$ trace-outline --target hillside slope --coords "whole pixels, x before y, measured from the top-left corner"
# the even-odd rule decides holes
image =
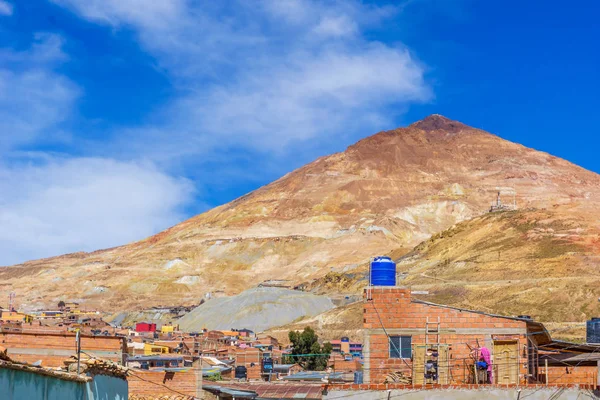
[[[488,214],[457,225],[434,236],[400,259],[397,269],[406,275],[402,283],[411,286],[414,290],[431,292],[429,296],[422,296],[425,300],[512,315],[529,315],[543,321],[579,321],[600,314],[600,232],[593,221],[554,210],[524,210],[519,211]]]
[[[288,324],[269,329],[265,333],[276,338],[282,343],[288,343],[289,339],[288,334],[290,330],[300,331],[309,326],[315,330],[321,339],[325,341],[334,340],[338,340],[342,337],[348,337],[352,340],[359,341],[363,340],[362,330],[363,320],[363,302],[359,301],[327,311],[315,316],[308,316]]]
[[[211,299],[178,320],[179,327],[186,331],[200,331],[205,328],[209,330],[228,330],[234,328],[244,328],[259,332],[277,326],[283,325],[305,316],[314,316],[334,308],[334,304],[329,298],[299,291],[270,287],[260,287],[247,290],[238,295],[224,298]]]
[[[599,215],[600,176],[566,161],[507,141],[492,134],[434,115],[407,127],[378,133],[351,146],[344,152],[321,158],[239,199],[195,217],[147,239],[120,247],[89,253],[78,253],[35,261],[0,269],[0,294],[16,291],[21,304],[33,307],[55,304],[59,300],[80,301],[90,306],[112,311],[197,302],[206,292],[222,290],[227,295],[237,294],[268,279],[288,279],[291,284],[310,283],[330,273],[353,273],[374,254],[404,254],[424,240],[456,224],[485,214],[499,190],[507,201],[515,199],[519,208],[547,209],[566,219],[597,221]],[[415,278],[410,284],[426,286],[430,284]]]

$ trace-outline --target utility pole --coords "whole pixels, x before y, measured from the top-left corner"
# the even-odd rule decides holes
[[[204,392],[202,386],[203,386],[202,365],[202,356],[201,354],[195,362],[193,362],[193,368],[194,372],[196,375],[196,386],[195,399],[204,399]]]
[[[10,292],[9,297],[9,312],[14,312],[15,310],[14,305],[14,300],[16,296],[16,293],[14,292]]]
[[[80,365],[81,347],[81,343],[80,330],[77,330],[76,335],[76,341],[77,361],[77,373],[79,376],[80,372]]]

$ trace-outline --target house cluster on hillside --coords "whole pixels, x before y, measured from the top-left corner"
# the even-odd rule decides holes
[[[0,331],[7,332],[51,332],[55,333],[77,331],[91,335],[102,335],[106,336],[115,334],[117,330],[109,324],[103,320],[101,312],[96,310],[87,310],[83,308],[77,303],[63,303],[59,309],[53,310],[42,310],[29,313],[17,311],[13,309],[0,309]]]
[[[245,380],[249,381],[304,380],[320,381],[323,373],[318,373],[310,379],[301,374],[303,367],[290,356],[291,348],[281,344],[273,336],[257,334],[247,329],[215,330],[186,333],[180,331],[174,325],[164,325],[159,328],[153,323],[140,322],[136,324],[135,328],[127,337],[128,355],[127,366],[150,370],[164,370],[189,367],[196,360],[201,359],[203,375],[206,379],[219,380]],[[354,372],[361,369],[362,344],[343,339],[332,342],[334,349],[329,358],[329,364],[334,371],[345,374],[345,381],[354,382]]]

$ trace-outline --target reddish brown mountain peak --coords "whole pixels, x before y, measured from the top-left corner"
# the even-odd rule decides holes
[[[447,118],[441,115],[437,114],[432,114],[424,119],[416,122],[409,126],[428,132],[439,130],[442,130],[448,132],[457,132],[464,129],[469,127],[462,123]]]

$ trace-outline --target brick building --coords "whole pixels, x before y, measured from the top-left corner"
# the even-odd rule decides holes
[[[394,377],[402,376],[412,378],[413,383],[463,384],[476,382],[475,375],[482,382],[485,378],[475,365],[486,347],[491,354],[491,378],[494,383],[513,384],[537,381],[539,372],[538,346],[551,342],[550,336],[541,323],[525,318],[517,318],[494,315],[424,302],[411,297],[410,289],[399,287],[370,287],[364,291],[364,379],[366,383],[380,383],[394,381]]]
[[[235,367],[242,366],[246,367],[247,371],[247,380],[257,380],[261,379],[262,373],[262,361],[263,355],[261,350],[257,348],[247,347],[249,348],[234,348],[235,354]]]
[[[129,400],[140,400],[164,398],[191,399],[196,398],[200,399],[203,398],[202,383],[202,372],[194,369],[190,369],[183,371],[149,371],[135,370],[131,371],[127,379],[129,387]]]
[[[273,348],[281,348],[279,341],[275,338],[269,335],[261,335],[263,336],[259,336],[255,342],[255,346],[257,344],[269,346]]]
[[[76,354],[76,335],[72,333],[48,333],[0,332],[0,346],[6,348],[9,357],[18,362],[31,363],[41,360],[44,367],[64,367],[64,360]],[[87,336],[81,335],[81,347],[82,351],[100,358],[123,364],[124,358],[127,353],[126,339],[122,337],[100,336]]]
[[[352,372],[357,371],[362,369],[361,361],[359,358],[346,356],[342,355],[338,353],[332,353],[328,361],[328,366],[331,366],[335,372]]]

